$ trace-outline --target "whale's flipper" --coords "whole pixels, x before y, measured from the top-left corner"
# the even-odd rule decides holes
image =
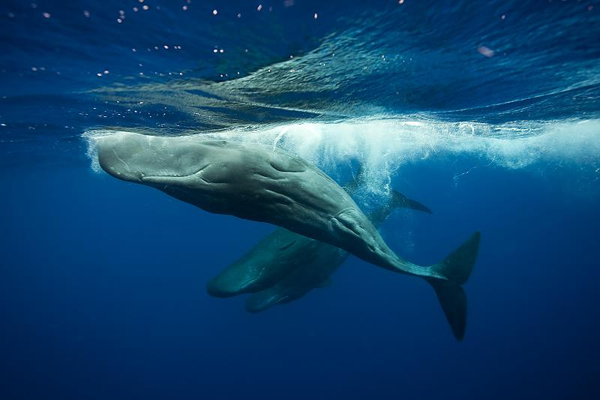
[[[456,250],[441,262],[430,267],[449,280],[443,280],[432,278],[425,278],[435,291],[441,306],[455,336],[459,342],[463,339],[466,327],[467,309],[467,297],[465,292],[461,286],[467,281],[474,267],[478,252],[480,240],[480,233],[476,232]]]

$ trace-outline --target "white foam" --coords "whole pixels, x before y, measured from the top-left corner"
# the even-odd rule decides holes
[[[540,162],[585,164],[596,168],[600,168],[600,120],[553,122],[495,125],[466,122],[445,122],[430,120],[369,119],[331,123],[317,123],[309,122],[267,127],[253,130],[239,130],[203,133],[198,136],[263,144],[288,150],[314,163],[334,175],[340,165],[346,166],[352,159],[358,161],[364,168],[371,191],[387,191],[392,176],[403,165],[466,155],[477,158],[484,165],[492,165],[512,169],[524,168]],[[94,141],[96,137],[119,133],[111,130],[95,130],[84,133],[89,145],[87,153],[91,160],[93,169],[99,172]]]
[[[477,158],[482,165],[490,165],[513,169],[525,168],[541,162],[586,164],[600,168],[600,120],[577,122],[541,122],[537,123],[496,125],[466,122],[454,123],[426,120],[400,120],[380,119],[372,120],[346,121],[341,123],[301,123],[251,131],[212,132],[209,136],[245,142],[258,142],[266,145],[282,147],[320,166],[329,172],[335,171],[338,166],[345,165],[351,160],[357,160],[365,169],[370,188],[374,191],[388,190],[392,176],[402,165],[465,155]]]
[[[120,132],[117,130],[96,129],[94,130],[90,130],[83,133],[82,136],[87,143],[87,149],[86,154],[90,160],[90,165],[93,171],[97,173],[101,173],[102,169],[100,166],[98,159],[98,153],[96,144],[96,140],[102,137],[111,136]]]

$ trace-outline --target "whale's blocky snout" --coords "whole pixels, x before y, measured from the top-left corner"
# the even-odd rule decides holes
[[[106,172],[112,176],[122,180],[150,185],[183,185],[189,183],[191,179],[185,179],[197,173],[209,164],[204,160],[207,150],[210,151],[210,147],[203,146],[202,141],[190,139],[186,137],[160,137],[127,132],[119,132],[106,136],[95,138],[96,151],[100,167]]]
[[[206,289],[208,294],[213,297],[223,298],[235,296],[244,293],[248,290],[248,285],[244,283],[243,279],[237,279],[234,277],[227,276],[223,276],[219,275],[208,282]]]
[[[116,178],[127,181],[140,182],[143,175],[142,171],[138,166],[140,159],[148,149],[148,139],[142,135],[134,134],[127,134],[123,133],[102,137],[96,139],[96,144],[99,164],[104,171]]]

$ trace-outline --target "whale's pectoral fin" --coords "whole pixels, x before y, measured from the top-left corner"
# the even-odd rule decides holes
[[[457,340],[461,341],[463,339],[466,327],[467,311],[467,296],[461,285],[467,281],[474,267],[478,252],[480,240],[480,233],[476,232],[457,249],[441,262],[430,267],[436,274],[446,279],[429,278],[425,278],[431,285],[434,289],[441,306],[455,336]]]

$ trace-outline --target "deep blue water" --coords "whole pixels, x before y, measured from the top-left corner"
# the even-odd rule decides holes
[[[600,312],[598,307],[600,196],[600,3],[593,1],[373,1],[173,1],[1,1],[0,6],[0,336],[0,399],[226,399],[249,398],[274,399],[441,399],[578,399],[599,398]],[[244,311],[244,298],[218,299],[206,295],[205,283],[255,244],[272,226],[204,212],[147,187],[124,183],[101,172],[95,162],[94,137],[113,131],[131,131],[162,135],[201,134],[282,147],[311,161],[342,182],[351,167],[361,163],[368,176],[364,207],[375,205],[391,187],[431,207],[433,216],[397,211],[383,224],[381,232],[391,247],[404,257],[421,264],[436,263],[477,229],[483,237],[475,271],[465,287],[470,303],[465,341],[454,340],[431,288],[419,279],[393,274],[352,257],[335,273],[331,287],[315,290],[298,301],[253,315]]]

